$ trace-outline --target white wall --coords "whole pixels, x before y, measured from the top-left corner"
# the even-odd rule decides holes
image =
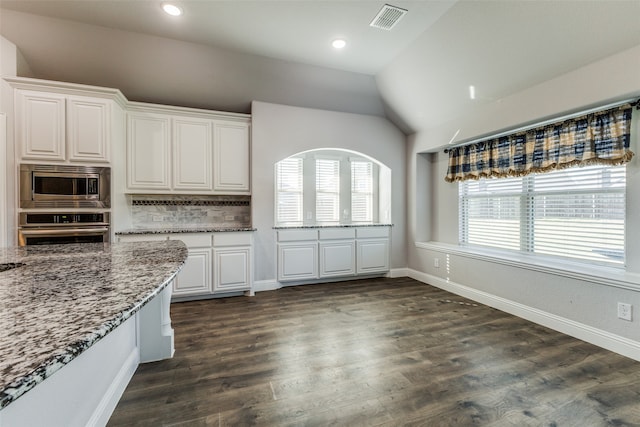
[[[392,202],[393,210],[391,214],[392,230],[392,268],[404,268],[406,264],[405,217],[405,136],[388,120],[380,117],[295,107],[254,101],[252,105],[252,199],[253,223],[257,230],[255,237],[255,281],[276,281],[276,250],[274,224],[274,170],[276,162],[299,152],[320,148],[339,148],[360,152],[382,162],[392,170]]]
[[[0,172],[0,247],[14,245],[16,240],[15,208],[14,204],[17,170],[14,159],[14,138],[13,123],[14,119],[13,106],[13,90],[7,82],[0,78],[0,112],[4,114],[4,127],[0,127],[0,131],[4,132],[4,137],[0,137],[0,163],[1,167]],[[0,35],[0,76],[17,76],[19,53],[15,45]]]
[[[248,113],[252,99],[317,108],[384,116],[384,107],[373,76],[292,62],[227,50],[207,45],[87,24],[4,9],[0,9],[0,33],[14,42],[26,57],[33,73],[28,75],[19,70],[20,76],[33,76],[42,79],[117,88],[130,100],[232,112]]]
[[[456,245],[458,240],[457,206],[457,185],[444,182],[448,156],[441,151],[435,152],[434,148],[446,143],[456,129],[461,129],[462,138],[467,139],[611,101],[640,95],[640,46],[520,92],[502,101],[479,108],[474,114],[408,138],[408,265],[415,276],[507,310],[536,320],[613,349],[612,343],[624,343],[626,354],[640,359],[640,273],[640,244],[637,237],[640,233],[640,160],[637,155],[628,165],[627,184],[627,269],[630,286],[619,287],[588,280],[498,263],[485,259],[474,259],[456,254],[454,250],[415,247],[414,242],[428,240]],[[617,302],[632,303],[635,311],[632,323],[617,319]],[[635,110],[632,150],[639,155],[640,147],[639,135],[640,111]],[[433,267],[436,256],[444,264],[439,268]]]

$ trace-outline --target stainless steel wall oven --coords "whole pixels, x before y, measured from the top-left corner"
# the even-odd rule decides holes
[[[20,212],[19,217],[18,242],[19,246],[51,244],[103,242],[108,242],[110,233],[109,212],[51,213],[45,212]]]

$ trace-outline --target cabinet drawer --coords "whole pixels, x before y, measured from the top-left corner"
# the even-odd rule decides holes
[[[210,233],[178,233],[170,235],[169,240],[180,240],[184,242],[187,247],[210,247],[212,242],[211,238],[212,234]]]
[[[215,233],[213,237],[213,244],[215,247],[226,246],[247,246],[252,244],[252,232],[222,232],[220,233]]]
[[[389,235],[389,228],[384,226],[382,227],[367,227],[357,228],[357,238],[387,238]]]
[[[356,234],[355,228],[331,228],[327,229],[319,229],[319,236],[320,240],[343,239],[354,239]]]
[[[278,230],[278,241],[281,242],[296,241],[317,240],[318,236],[318,229],[298,229],[294,230]]]
[[[123,243],[130,242],[158,241],[168,240],[168,236],[165,234],[133,234],[129,235],[123,235],[117,236],[118,241]]]

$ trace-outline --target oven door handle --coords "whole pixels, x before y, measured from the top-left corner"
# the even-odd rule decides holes
[[[23,235],[28,236],[40,236],[44,235],[48,236],[65,235],[76,234],[74,235],[94,234],[98,234],[107,233],[110,229],[107,227],[93,227],[91,228],[71,228],[49,229],[28,229],[22,228],[20,231]]]

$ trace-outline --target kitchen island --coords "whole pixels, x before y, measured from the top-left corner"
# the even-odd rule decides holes
[[[137,243],[50,245],[0,249],[0,265],[10,268],[0,274],[0,427],[36,425],[104,425],[139,363],[171,357],[173,353],[173,333],[168,312],[172,282],[186,259],[187,247],[179,241]]]

